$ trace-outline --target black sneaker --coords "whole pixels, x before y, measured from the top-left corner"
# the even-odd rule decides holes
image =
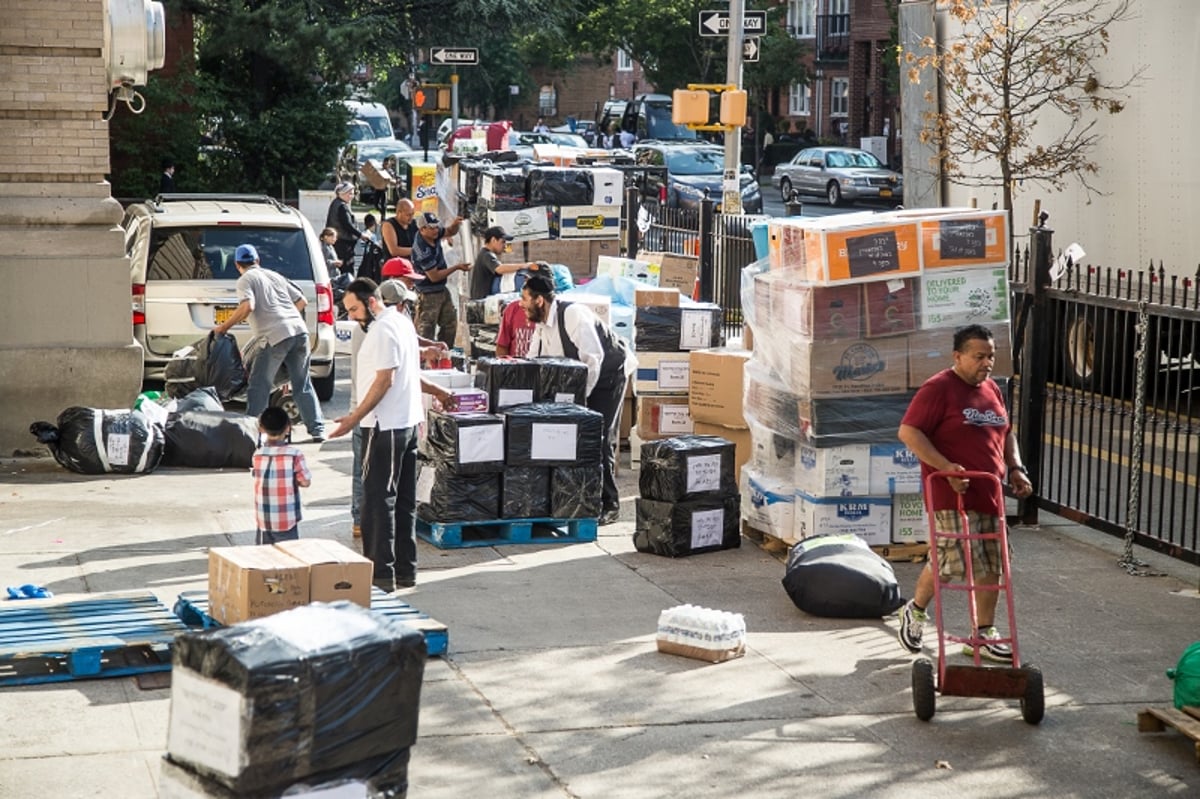
[[[909,600],[900,611],[900,625],[898,633],[898,640],[905,649],[913,654],[921,651],[921,643],[924,625],[927,619],[927,612],[916,607],[914,600]]]
[[[979,650],[981,659],[1001,663],[1012,663],[1012,650],[1010,644],[1003,642],[998,642],[1001,637],[994,625],[980,629],[978,636],[989,641],[981,645]],[[974,648],[968,644],[964,644],[962,651],[963,655],[974,657]]]
[[[604,526],[612,524],[618,521],[620,516],[620,511],[618,507],[604,512],[598,517],[598,526]]]
[[[392,577],[373,577],[373,585],[386,593],[391,593],[395,590],[396,584]]]

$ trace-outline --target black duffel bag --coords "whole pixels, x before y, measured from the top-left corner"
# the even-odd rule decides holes
[[[197,468],[250,468],[258,440],[258,422],[254,418],[234,412],[198,410],[169,415],[165,428],[166,445],[163,460],[167,465]]]
[[[843,535],[821,535],[801,540],[791,550],[782,584],[797,608],[816,616],[840,618],[879,618],[895,612],[904,603],[891,564],[870,549],[865,542],[851,534]]]

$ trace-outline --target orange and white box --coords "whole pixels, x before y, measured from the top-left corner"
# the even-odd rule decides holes
[[[804,274],[806,280],[816,285],[825,286],[886,280],[919,275],[922,270],[917,221],[898,221],[875,215],[854,214],[844,217],[828,217],[820,219],[823,224],[810,226],[804,233]]]
[[[994,265],[1008,265],[1010,258],[1009,240],[1006,211],[986,211],[955,209],[947,209],[946,213],[938,213],[920,222],[922,258],[924,269],[955,268]]]

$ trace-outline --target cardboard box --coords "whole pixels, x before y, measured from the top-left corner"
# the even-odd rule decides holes
[[[604,167],[590,168],[593,184],[592,204],[607,206],[622,206],[624,202],[624,175],[620,170]]]
[[[637,259],[659,265],[659,286],[678,289],[684,296],[693,297],[698,267],[698,257],[689,255],[651,251],[639,251]]]
[[[735,473],[740,474],[743,466],[750,462],[754,451],[754,446],[751,436],[751,431],[747,428],[737,428],[703,422],[696,420],[693,414],[693,434],[698,435],[718,436],[731,442],[735,445]]]
[[[670,395],[639,395],[637,399],[636,419],[638,435],[641,439],[647,441],[694,433],[693,421],[688,410],[688,401],[686,396]]]
[[[803,539],[819,534],[854,534],[872,546],[885,546],[891,543],[892,511],[891,497],[813,497],[797,490],[795,497],[795,517],[794,538]]]
[[[919,232],[917,222],[889,221],[855,215],[823,217],[820,222],[810,223],[804,232],[804,262],[802,271],[807,281],[819,285],[836,285],[846,283],[859,283],[920,274]]]
[[[771,320],[773,324],[781,323],[787,329],[810,340],[843,339],[857,339],[861,336],[863,295],[861,285],[848,285],[828,287],[806,285],[796,281],[778,280],[771,287]]]
[[[908,388],[908,341],[906,335],[868,340],[848,341],[797,342],[791,349],[791,381],[789,387],[796,395],[814,398],[900,393]]]
[[[633,349],[635,310],[628,306],[616,304],[611,306],[609,324],[614,333],[623,339],[632,351]]]
[[[659,288],[647,286],[637,286],[634,293],[635,307],[680,307],[680,292],[676,289]]]
[[[1006,211],[985,211],[962,209],[939,214],[935,212],[932,218],[923,219],[920,223],[923,265],[926,270],[991,265],[1007,266],[1010,259]]]
[[[345,599],[369,609],[371,605],[372,580],[374,567],[372,561],[338,542],[327,539],[303,538],[298,540],[278,543],[275,547],[308,566],[309,574],[309,595],[312,602],[331,602]]]
[[[689,356],[689,397],[691,413],[694,420],[732,427],[747,427],[743,412],[744,366],[752,354],[744,350],[709,349],[690,351]]]
[[[987,326],[1009,320],[1009,291],[1006,266],[962,269],[938,269],[921,276],[918,282],[919,288],[920,326],[923,330],[978,324]]]
[[[559,298],[566,302],[582,304],[591,309],[598,319],[605,323],[611,325],[612,321],[611,314],[613,306],[611,297],[600,294],[590,294],[583,291],[572,291],[572,292],[560,295]]]
[[[523,241],[550,238],[549,209],[544,206],[540,206],[509,211],[487,210],[488,226],[501,226],[505,228],[506,232],[514,237],[514,241]]]
[[[620,239],[594,239],[587,241],[589,248],[589,259],[593,276],[597,274],[597,267],[600,257],[604,256],[611,257],[619,257],[621,254],[621,243]]]
[[[804,225],[801,220],[792,218],[771,218],[768,223],[768,263],[771,270],[801,270],[805,268]]]
[[[929,519],[922,494],[897,494],[892,499],[892,542],[905,544],[928,543],[929,537]]]
[[[481,389],[473,387],[456,387],[454,388],[446,388],[447,392],[455,396],[457,401],[456,409],[452,413],[487,413],[489,409],[489,401],[487,392]],[[421,392],[423,409],[427,412],[431,410],[441,410],[440,404],[432,395]]]
[[[622,402],[622,409],[619,432],[619,440],[624,441],[629,440],[633,427],[633,423],[635,400],[632,396],[626,396]]]
[[[659,265],[637,259],[609,256],[600,256],[597,261],[597,274],[615,277],[626,277],[647,285],[658,287],[661,269]]]
[[[364,175],[372,187],[377,190],[383,190],[396,183],[397,179],[395,175],[380,164],[383,162],[377,163],[371,159],[365,159],[361,168]]]
[[[750,423],[750,439],[751,443],[750,456],[747,462],[764,475],[774,478],[794,482],[795,474],[797,444],[795,438],[777,433],[760,424]]]
[[[954,327],[914,332],[908,335],[908,379],[910,388],[917,388],[935,374],[953,365],[953,345]],[[993,369],[993,377],[1012,377],[1013,369],[1010,323],[1006,322],[986,325],[993,335],[996,353]]]
[[[589,206],[554,206],[551,221],[551,234],[559,238],[618,238],[620,232],[621,206],[611,206],[591,205]]]
[[[870,494],[870,446],[865,444],[855,444],[824,448],[817,448],[804,444],[798,444],[796,450],[796,463],[794,473],[794,484],[797,490],[815,497],[829,497],[866,496]]]
[[[685,352],[635,352],[638,363],[633,382],[634,394],[679,394],[686,395],[690,386],[690,366],[689,353]]]
[[[741,495],[741,518],[753,529],[767,533],[781,540],[792,540],[794,532],[795,489],[790,482],[768,476],[748,466],[739,470]]]
[[[922,491],[920,459],[903,444],[898,442],[874,443],[870,445],[870,461],[869,494],[876,495],[918,493]]]
[[[867,283],[863,287],[865,336],[869,338],[907,333],[917,329],[917,319],[915,303],[916,287],[915,280],[910,278]]]
[[[209,614],[221,625],[230,625],[307,604],[310,600],[309,565],[272,546],[210,547],[209,554]]]
[[[529,256],[517,259],[517,263],[543,261],[551,264],[558,263],[567,266],[575,277],[589,277],[594,275],[594,261],[591,257],[589,242],[572,239],[551,239],[531,241],[524,245]],[[519,243],[517,247],[523,247]]]

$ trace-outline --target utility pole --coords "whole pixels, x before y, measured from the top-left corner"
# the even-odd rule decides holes
[[[727,214],[743,214],[740,186],[741,128],[735,128],[725,133],[722,211]],[[742,88],[743,51],[744,47],[744,14],[745,0],[729,0],[729,25],[727,41],[727,72],[726,83],[738,89]]]
[[[459,108],[459,97],[458,90],[459,78],[456,67],[452,69],[451,79],[451,137],[458,128]]]

